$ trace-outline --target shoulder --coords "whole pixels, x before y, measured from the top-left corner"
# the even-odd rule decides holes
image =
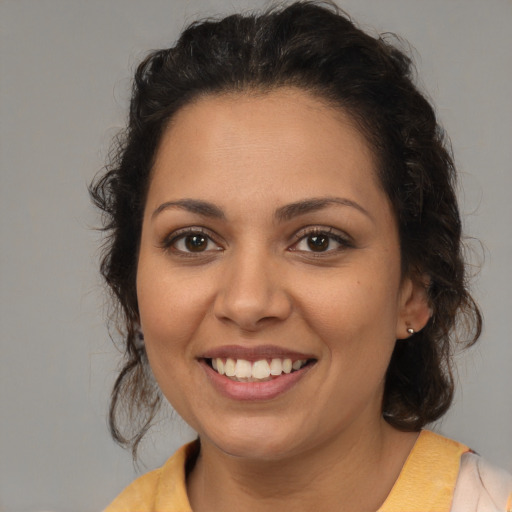
[[[122,491],[110,505],[106,508],[104,512],[126,512],[126,510],[136,510],[140,512],[151,512],[154,508],[154,501],[160,478],[162,471],[162,467],[138,478]]]
[[[461,458],[460,468],[454,494],[452,512],[512,512],[512,475],[505,471],[494,466],[481,457],[474,453],[464,453]]]
[[[417,512],[438,511],[449,512],[452,503],[453,493],[459,470],[459,465],[462,454],[469,450],[467,446],[424,429],[419,435],[408,457],[403,466],[399,476],[386,500],[378,512]]]
[[[429,431],[422,431],[408,457],[394,486],[379,512],[425,512],[429,511],[444,512],[512,512],[512,476],[506,472],[496,468],[471,451],[467,446]]]
[[[103,512],[125,512],[129,511],[146,512],[187,512],[191,511],[187,496],[186,485],[186,462],[197,453],[198,447],[197,443],[191,443],[182,447],[160,468],[152,471],[140,477],[122,491],[112,503]]]

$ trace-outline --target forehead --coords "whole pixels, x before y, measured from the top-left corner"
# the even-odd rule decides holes
[[[368,142],[347,113],[304,91],[291,88],[282,88],[269,92],[246,92],[204,96],[185,106],[175,115],[162,137],[155,160],[150,195],[174,194],[190,196],[199,194],[211,199],[222,199],[218,189],[249,195],[257,193],[279,196],[283,203],[297,198],[286,195],[305,196],[322,195],[345,192],[361,196],[382,193],[376,170],[375,158]]]
[[[243,135],[257,143],[257,136],[266,134],[279,135],[279,139],[274,139],[276,144],[287,141],[291,143],[308,142],[305,147],[316,144],[320,148],[323,142],[327,143],[336,136],[340,145],[347,136],[357,142],[359,151],[374,161],[374,155],[366,138],[348,112],[321,97],[295,87],[281,87],[268,91],[252,90],[202,95],[183,107],[172,117],[162,138],[160,146],[170,143],[170,139],[175,137],[177,132],[182,136],[191,136],[208,135],[209,137],[198,142],[210,142],[219,146],[235,144]]]

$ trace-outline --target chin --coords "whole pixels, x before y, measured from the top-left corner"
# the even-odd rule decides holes
[[[279,432],[268,427],[264,428],[258,428],[254,425],[252,428],[235,431],[232,429],[227,429],[220,435],[211,437],[200,435],[201,440],[213,443],[217,448],[226,454],[234,457],[257,461],[275,461],[284,459],[294,455],[297,451],[296,443],[291,443],[291,439],[296,439],[296,435],[291,433]]]

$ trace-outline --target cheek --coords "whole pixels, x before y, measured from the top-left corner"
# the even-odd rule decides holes
[[[302,315],[309,327],[322,341],[327,355],[335,371],[331,376],[337,381],[332,385],[351,394],[356,387],[363,397],[377,388],[384,377],[396,340],[397,302],[389,299],[397,294],[397,279],[377,279],[375,273],[354,272],[353,277],[335,280],[331,279],[330,286],[317,286],[314,293],[304,294]]]
[[[150,343],[161,344],[170,347],[183,345],[191,336],[205,310],[206,296],[192,287],[181,284],[174,279],[167,279],[161,274],[154,279],[142,272],[139,276],[137,289],[141,324],[145,337]]]
[[[351,333],[355,335],[370,331],[394,333],[398,311],[397,302],[392,299],[397,296],[397,286],[398,278],[382,279],[375,279],[375,274],[353,271],[347,272],[343,271],[337,276],[328,276],[324,279],[302,279],[302,286],[300,303],[303,309],[303,316],[315,325],[315,330],[327,331],[333,336],[338,332]]]
[[[194,276],[194,270],[189,268],[185,271],[170,268],[166,259],[142,253],[139,260],[137,279],[137,292],[141,325],[145,340],[146,350],[152,370],[166,396],[170,388],[174,388],[173,381],[177,379],[183,381],[190,370],[189,364],[197,354],[196,340],[198,339],[198,332],[203,326],[210,311],[214,292],[211,279],[205,279],[199,269]]]

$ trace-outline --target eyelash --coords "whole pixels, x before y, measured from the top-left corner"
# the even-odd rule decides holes
[[[296,240],[288,250],[294,252],[298,252],[311,255],[315,257],[324,257],[343,250],[355,247],[349,235],[343,235],[333,228],[311,227],[307,227],[302,229],[293,236]],[[163,249],[181,257],[197,257],[206,254],[223,250],[222,245],[217,241],[217,237],[211,232],[203,228],[195,227],[186,227],[173,232],[164,239],[161,245]],[[195,236],[205,237],[207,246],[205,250],[196,251],[179,249],[175,246],[181,241],[185,241],[189,237]],[[301,249],[297,248],[300,243],[307,240],[310,237],[325,237],[328,241],[327,249],[318,251]],[[333,241],[340,246],[331,250],[329,247]],[[210,243],[214,243],[217,249],[207,249]]]

